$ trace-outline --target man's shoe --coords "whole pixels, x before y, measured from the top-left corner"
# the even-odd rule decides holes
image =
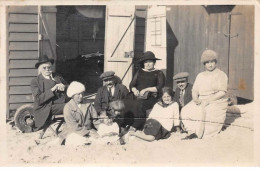
[[[189,135],[184,138],[180,139],[183,140],[188,140],[198,138],[198,136],[194,133],[193,133]]]

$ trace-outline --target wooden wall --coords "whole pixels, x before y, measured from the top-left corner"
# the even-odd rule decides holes
[[[37,70],[33,67],[37,61],[38,53],[38,10],[37,6],[12,6],[8,8],[8,61],[9,61],[7,66],[8,70],[8,106],[9,110],[13,110],[26,103],[32,103],[33,101],[31,93],[30,84],[31,80],[37,75]]]
[[[172,6],[168,6],[167,11],[167,81],[173,84],[174,89],[177,85],[171,79],[173,75],[179,72],[186,71],[190,73],[189,81],[193,83],[198,73],[204,70],[203,66],[200,62],[200,56],[205,49],[213,49],[219,54],[218,67],[226,73],[229,77],[229,88],[238,96],[253,100],[253,50],[254,46],[253,42],[254,36],[254,26],[253,28],[254,11],[253,6]],[[230,39],[230,45],[229,42],[229,28],[231,36],[238,33],[238,35]],[[231,12],[231,28],[229,26],[229,15]],[[238,11],[242,15],[235,15]]]

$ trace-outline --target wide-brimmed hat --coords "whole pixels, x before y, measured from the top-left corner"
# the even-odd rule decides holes
[[[100,76],[101,79],[103,80],[107,79],[112,78],[114,77],[115,73],[114,71],[109,71],[102,73]]]
[[[157,58],[156,58],[153,52],[149,51],[146,52],[142,54],[144,55],[142,55],[135,61],[138,63],[145,62],[143,61],[150,60],[162,60]]]
[[[71,82],[67,90],[67,96],[70,97],[71,97],[76,94],[81,93],[85,91],[85,86],[81,83],[76,81],[72,81],[74,82]]]
[[[38,59],[40,60],[35,64],[35,68],[38,68],[41,64],[49,62],[51,62],[52,65],[54,63],[54,59],[48,58],[48,56],[44,55],[42,57],[41,55]]]

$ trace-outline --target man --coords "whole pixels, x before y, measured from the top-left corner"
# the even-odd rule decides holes
[[[103,81],[104,82],[104,86],[98,89],[98,91],[95,100],[94,106],[99,116],[105,116],[109,115],[106,113],[109,112],[109,103],[116,100],[124,99],[129,92],[127,88],[123,85],[119,83],[116,83],[115,78],[115,72],[111,71],[106,71],[108,72],[104,72],[100,77]]]
[[[185,72],[181,72],[181,73],[176,74],[173,78],[177,84],[177,87],[175,91],[174,97],[175,101],[179,104],[180,110],[188,103],[192,100],[192,84],[188,83],[188,79],[189,73]]]
[[[35,68],[39,69],[38,70],[39,75],[31,81],[31,88],[34,99],[34,112],[35,128],[37,128],[33,130],[37,130],[43,127],[47,120],[50,120],[51,116],[54,115],[58,115],[63,113],[63,109],[65,104],[65,94],[64,94],[66,87],[67,84],[65,80],[60,76],[55,73],[52,72],[52,66],[54,62],[54,60],[49,58],[45,55],[41,57],[39,57],[39,61],[35,64]]]
[[[177,84],[177,88],[176,88],[174,96],[174,100],[179,104],[179,112],[181,112],[181,109],[192,100],[192,87],[193,85],[189,83],[188,82],[189,73],[185,72],[181,72],[177,74],[173,77],[173,78]],[[174,127],[172,130],[173,132],[177,131],[178,132],[182,131],[185,129],[183,125],[183,123],[181,123],[180,127]]]

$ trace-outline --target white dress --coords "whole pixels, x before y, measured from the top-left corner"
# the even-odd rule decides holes
[[[183,107],[181,114],[183,124],[187,131],[190,131],[202,135],[203,138],[215,135],[221,131],[226,116],[226,112],[228,104],[227,102],[227,98],[222,98],[217,100],[210,102],[211,103],[204,108],[203,109],[202,105],[197,105],[192,101]],[[227,92],[228,79],[225,73],[217,68],[211,72],[202,72],[198,74],[194,83],[192,92],[193,91],[199,92],[199,100],[206,100],[218,92],[221,91]],[[205,118],[205,120],[202,119]]]
[[[159,102],[155,104],[150,114],[149,115],[148,119],[154,119],[160,122],[161,124],[166,130],[171,131],[171,128],[174,126],[178,126],[180,125],[179,112],[179,106],[177,102],[175,102],[171,104],[166,107],[163,107],[161,103]]]

